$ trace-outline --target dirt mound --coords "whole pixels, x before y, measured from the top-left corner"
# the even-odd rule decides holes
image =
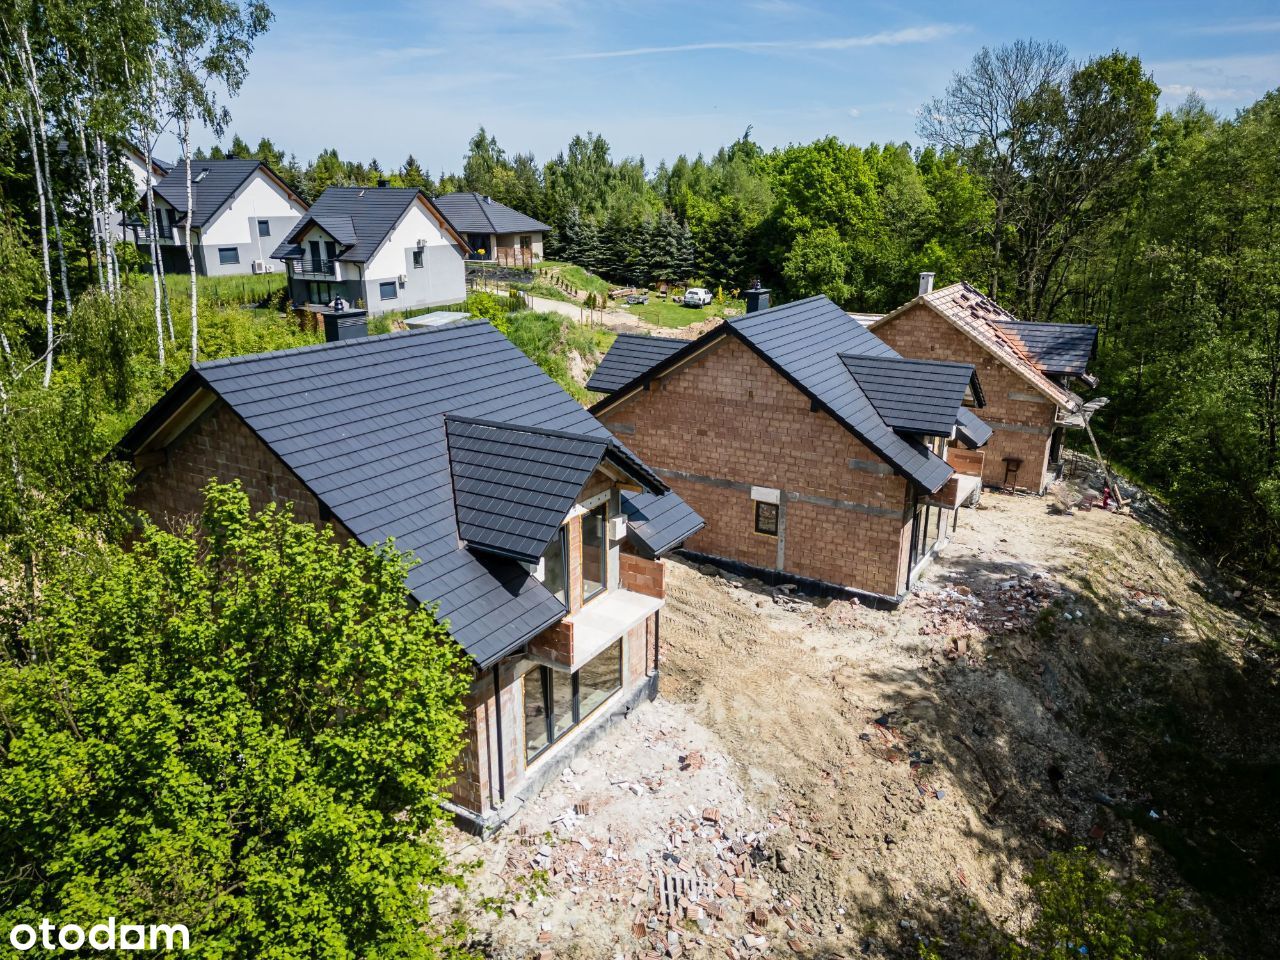
[[[916,593],[896,611],[877,611],[849,601],[813,600],[711,569],[668,560],[661,699],[607,739],[608,760],[589,762],[623,781],[579,786],[594,812],[580,821],[556,820],[578,788],[561,784],[521,812],[517,822],[570,845],[572,869],[552,845],[550,890],[519,918],[508,914],[489,945],[494,956],[518,956],[563,933],[562,898],[589,908],[591,936],[571,937],[578,956],[745,956],[789,950],[800,955],[916,956],[918,939],[928,938],[947,956],[981,956],[1015,928],[1026,906],[1023,873],[1050,850],[1088,845],[1123,870],[1192,890],[1191,901],[1214,906],[1243,955],[1257,955],[1269,933],[1231,917],[1276,907],[1274,875],[1265,865],[1277,831],[1265,811],[1275,750],[1274,664],[1252,653],[1245,622],[1225,607],[1209,576],[1171,540],[1138,518],[1095,510],[1063,515],[1040,497],[987,495],[982,510],[964,512],[956,535]],[[717,851],[741,843],[750,887],[711,908],[699,894],[664,912],[659,875],[684,848],[713,885],[723,864]],[[592,847],[632,852],[611,872],[573,848],[573,838],[593,822]],[[538,848],[522,840],[493,875],[532,872]],[[681,769],[680,752],[697,751],[713,777]],[[658,790],[622,786],[644,776],[662,781]],[[1250,668],[1269,682],[1241,685]],[[720,822],[704,820],[705,808],[718,809]]]

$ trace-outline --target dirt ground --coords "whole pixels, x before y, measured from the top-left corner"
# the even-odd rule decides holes
[[[620,723],[488,842],[454,838],[457,855],[484,860],[471,896],[493,898],[494,911],[471,910],[483,952],[490,957],[915,956],[923,938],[949,956],[978,956],[1015,930],[1026,908],[1025,869],[1050,850],[1085,844],[1110,860],[1120,872],[1167,879],[1195,906],[1221,893],[1196,879],[1195,867],[1259,871],[1271,838],[1205,816],[1205,792],[1143,760],[1180,743],[1183,765],[1224,750],[1259,751],[1256,745],[1204,741],[1224,734],[1219,719],[1206,718],[1207,730],[1182,729],[1169,706],[1219,697],[1223,678],[1248,662],[1248,625],[1151,519],[1092,510],[1057,514],[1053,498],[985,494],[978,510],[962,510],[958,529],[913,596],[894,612],[806,596],[668,560],[668,602],[663,614],[662,695]],[[1264,871],[1253,885],[1254,908],[1275,909],[1275,877]],[[1243,856],[1224,866],[1207,855],[1222,833]]]

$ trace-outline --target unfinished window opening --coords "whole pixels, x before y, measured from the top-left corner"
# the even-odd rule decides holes
[[[552,745],[559,741],[622,688],[622,638],[618,638],[607,648],[573,674],[539,665],[523,675],[526,751],[526,762],[531,762]]]
[[[755,532],[761,534],[777,537],[778,533],[778,515],[779,509],[778,504],[759,501],[755,501]]]

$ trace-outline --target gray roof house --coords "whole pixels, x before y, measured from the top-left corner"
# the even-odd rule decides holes
[[[255,160],[226,159],[192,161],[191,210],[188,205],[185,165],[179,162],[161,175],[159,166],[154,168],[157,215],[156,234],[164,270],[183,273],[189,269],[185,251],[185,231],[190,228],[197,271],[203,275],[227,275],[274,272],[284,267],[273,255],[278,239],[286,234],[307,210],[307,205],[267,165]],[[145,225],[137,221],[135,239],[145,252],[149,252]],[[146,210],[145,186],[141,187],[140,209]]]
[[[460,303],[466,297],[464,260],[467,250],[466,243],[425,193],[415,188],[392,188],[384,183],[376,187],[329,187],[279,243],[272,254],[288,266],[290,298],[296,307],[328,305],[339,298],[372,314]]]
[[[816,588],[838,588],[895,600],[905,593],[931,555],[945,543],[957,509],[980,488],[974,473],[989,432],[970,407],[982,407],[986,400],[973,365],[904,359],[830,300],[820,296],[731,318],[694,341],[620,335],[588,382],[588,388],[607,395],[591,409],[707,521],[704,529],[690,538],[687,550],[770,577],[812,581]]]
[[[161,522],[194,514],[207,479],[241,480],[256,505],[289,500],[300,517],[336,528],[366,546],[389,540],[414,557],[406,585],[418,603],[433,604],[473,666],[474,682],[467,708],[472,734],[453,793],[459,815],[474,827],[489,828],[568,760],[580,739],[656,690],[658,617],[663,603],[663,555],[701,528],[701,520],[669,486],[491,325],[473,322],[197,364],[124,436],[116,452],[136,469],[132,502]]]
[[[501,264],[527,266],[542,259],[545,234],[552,230],[550,226],[494,200],[488,196],[473,192],[456,192],[435,197],[435,203],[456,230],[465,237],[470,251],[469,260],[493,261]]]

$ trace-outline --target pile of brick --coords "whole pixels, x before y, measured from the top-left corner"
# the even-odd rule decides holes
[[[919,592],[913,602],[923,609],[925,623],[920,629],[920,634],[958,636],[1023,632],[1033,627],[1043,611],[1062,597],[1062,589],[1043,574],[1038,572],[1028,576],[1016,576],[985,587],[974,589],[964,584],[944,585],[934,590]]]
[[[580,904],[596,907],[623,904],[632,912],[631,933],[637,942],[630,956],[644,960],[674,959],[714,947],[731,960],[770,955],[784,945],[799,953],[808,950],[815,927],[810,919],[797,915],[791,901],[780,899],[760,875],[760,867],[773,859],[766,851],[771,834],[793,823],[793,809],[774,810],[760,830],[738,829],[715,807],[681,810],[667,821],[661,846],[639,855],[628,846],[627,838],[611,836],[602,842],[587,837],[585,827],[595,808],[591,800],[580,800],[553,821],[554,834],[537,836],[520,830],[518,844],[509,851],[504,875],[513,889],[530,888],[530,877],[538,876],[549,892],[568,892]],[[509,908],[518,917],[530,908],[518,899]],[[550,927],[539,931],[539,945],[552,942]],[[693,750],[681,760],[698,765],[702,757]],[[813,844],[815,840],[802,829],[796,842]],[[636,784],[619,783],[617,789],[629,789]]]

